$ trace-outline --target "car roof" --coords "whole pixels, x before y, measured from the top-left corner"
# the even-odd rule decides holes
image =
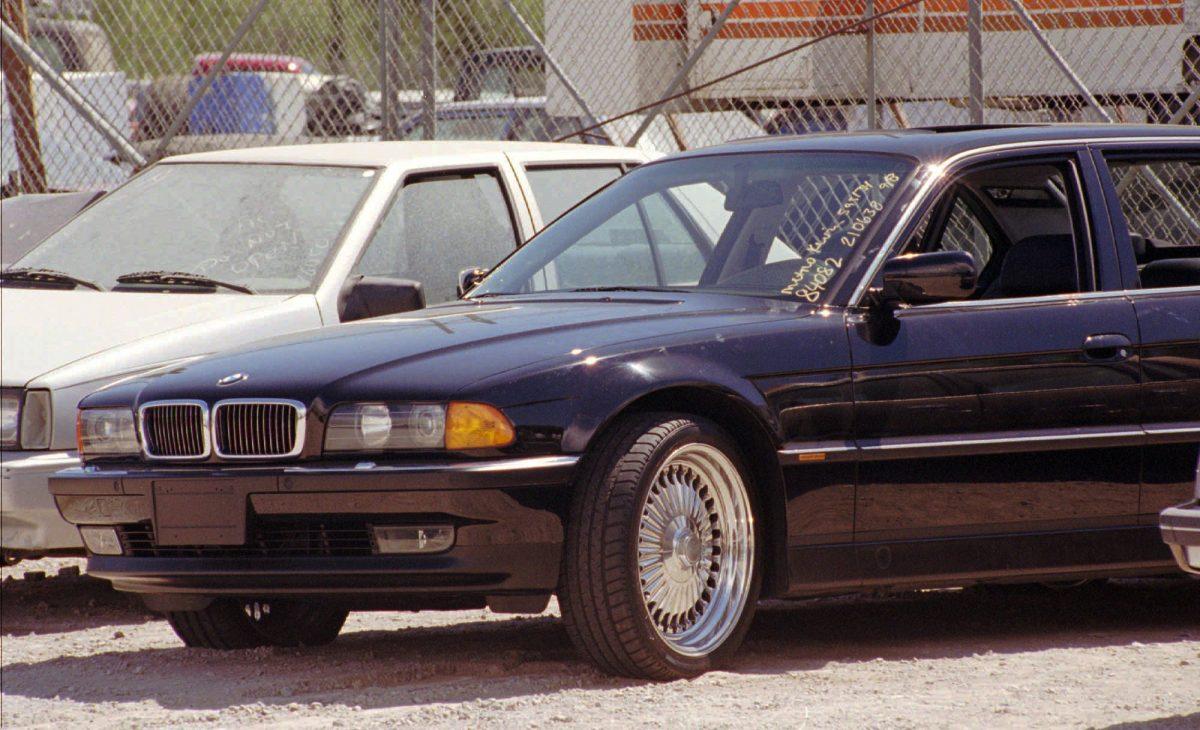
[[[646,160],[648,155],[636,149],[620,147],[566,143],[499,141],[396,141],[392,142],[359,142],[306,144],[236,149],[178,155],[164,159],[163,163],[223,162],[367,166],[385,166],[430,157],[446,158],[463,155],[534,152],[541,153],[561,153],[564,158],[609,160],[614,159]]]
[[[751,138],[686,152],[683,156],[755,151],[840,151],[910,155],[924,162],[934,163],[961,153],[993,146],[1059,141],[1123,139],[1148,139],[1186,136],[1200,140],[1200,127],[1179,125],[1118,124],[1032,124],[1028,125],[990,125],[931,127],[846,133],[842,132]]]

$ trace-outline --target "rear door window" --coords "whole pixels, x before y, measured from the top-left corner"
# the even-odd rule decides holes
[[[1107,160],[1133,248],[1138,270],[1139,288],[1162,288],[1182,286],[1200,286],[1200,152],[1185,157],[1155,158],[1121,157]]]
[[[620,177],[623,171],[619,165],[593,165],[569,167],[558,166],[550,167],[526,167],[526,173],[535,203],[540,213],[543,225],[549,224],[584,198]]]
[[[355,269],[355,274],[416,280],[422,283],[427,305],[455,299],[458,271],[472,266],[491,267],[509,254],[518,242],[510,207],[497,170],[414,176],[406,180]]]

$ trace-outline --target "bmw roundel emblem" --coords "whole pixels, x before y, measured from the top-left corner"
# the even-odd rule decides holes
[[[217,381],[217,386],[227,386],[246,380],[249,376],[245,373],[241,372],[237,372],[223,377]]]

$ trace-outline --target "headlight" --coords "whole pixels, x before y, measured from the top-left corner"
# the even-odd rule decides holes
[[[20,413],[21,391],[17,389],[6,389],[0,392],[0,445],[6,448],[17,447],[18,428],[20,421]]]
[[[331,452],[446,449],[455,450],[502,447],[514,442],[515,432],[511,423],[498,409],[485,404],[456,402],[448,404],[361,403],[338,406],[330,415],[325,434],[325,450]]]
[[[6,448],[19,448],[27,450],[35,450],[48,449],[50,445],[52,416],[50,404],[50,392],[46,390],[35,390],[23,391],[17,388],[11,388],[0,391],[0,443]]]
[[[437,449],[443,447],[445,432],[445,406],[429,404],[361,403],[338,407],[331,413],[325,435],[325,451],[339,451]]]
[[[20,430],[19,435],[21,447],[28,450],[49,449],[51,441],[52,413],[50,392],[46,390],[30,390],[25,393],[23,406],[20,413]]]
[[[80,409],[77,416],[77,438],[78,448],[81,456],[106,456],[136,454],[140,449],[134,423],[133,409],[117,408]]]

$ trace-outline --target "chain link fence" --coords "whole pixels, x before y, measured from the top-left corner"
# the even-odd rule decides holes
[[[633,144],[666,152],[764,134],[942,125],[1056,121],[1196,123],[1200,81],[1199,0],[328,0],[0,0],[4,9],[3,192],[110,188],[163,155],[224,148],[362,139],[518,139]],[[1165,193],[1150,185],[1147,198]]]

